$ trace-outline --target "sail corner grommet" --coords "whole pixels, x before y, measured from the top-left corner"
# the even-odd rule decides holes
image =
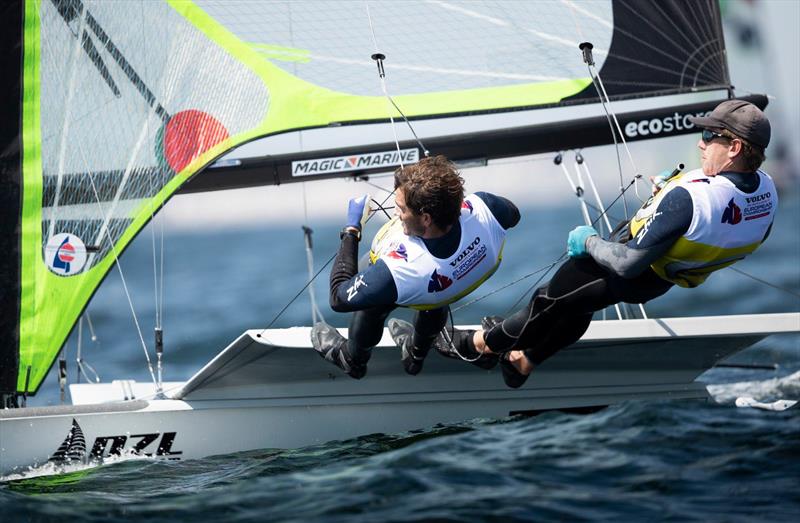
[[[372,53],[371,58],[376,61],[380,78],[384,78],[385,76],[383,61],[386,57],[385,55],[379,52],[377,52],[373,54]]]

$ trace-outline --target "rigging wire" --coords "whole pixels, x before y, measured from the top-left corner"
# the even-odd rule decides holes
[[[158,388],[159,384],[156,378],[153,366],[146,345],[138,319],[121,265],[119,261],[119,254],[108,227],[103,227],[104,231],[112,252],[115,265],[119,273],[124,292],[129,305],[134,322],[145,355],[148,370],[154,384]],[[90,169],[87,169],[87,174],[89,178],[98,208],[101,216],[105,215],[104,214],[98,191],[95,182],[94,177]],[[78,150],[85,164],[88,165],[82,145],[78,143]]]
[[[777,290],[782,291],[793,296],[800,298],[800,293],[794,291],[788,288],[782,287],[757,277],[742,270],[733,266],[726,267],[732,270],[755,281]]]
[[[563,255],[553,263],[544,266],[532,272],[527,274],[489,292],[475,298],[457,307],[452,309],[452,312],[456,312],[474,304],[486,298],[514,285],[543,271],[546,271],[544,275],[545,275],[566,255]],[[540,282],[543,276],[533,284],[536,286]],[[512,309],[519,303],[520,299],[512,307]],[[523,295],[524,298],[530,290]]]
[[[377,64],[379,78],[382,90],[390,105],[400,114],[426,157],[430,155],[429,151],[424,145],[417,135],[411,123],[389,94],[386,83],[383,61],[387,56],[379,52],[370,10],[369,3],[367,0],[365,4],[370,30],[374,48],[374,52],[371,57]],[[401,170],[404,167],[394,119],[391,109],[387,107],[387,112],[389,116],[400,163]]]
[[[306,183],[303,181],[302,186],[303,201],[304,221],[307,224],[302,226],[304,237],[308,274],[309,278],[313,278],[313,268],[314,264],[312,236],[313,230],[307,225],[309,222],[308,217]],[[308,287],[312,318],[313,325],[317,323],[317,318],[324,322],[324,317],[317,303],[313,285]]]
[[[84,317],[87,321],[90,332],[91,339],[94,343],[97,339],[94,332],[88,312],[85,312],[79,320],[78,327],[78,336],[76,360],[77,376],[76,383],[80,383],[81,373],[86,377],[87,381],[93,381],[96,383],[100,383],[100,377],[94,368],[87,362],[82,359],[82,331]],[[92,377],[88,371],[91,371]]]
[[[426,158],[430,153],[417,135],[411,123],[389,94],[385,77],[385,70],[383,64],[384,55],[379,52],[368,2],[365,2],[366,9],[375,52],[371,58],[377,62],[379,80],[383,92],[389,103],[403,118]],[[271,328],[282,315],[303,293],[316,279],[321,273],[336,257],[338,251],[330,256],[323,266],[317,271],[258,334],[257,337],[261,337],[265,331]],[[404,169],[395,119],[392,114],[391,108],[387,104],[387,109],[400,164],[400,168]],[[386,214],[386,202],[394,195],[395,191],[382,188],[380,189],[389,192],[382,202],[372,201],[378,204],[378,208],[370,210],[369,214],[364,224],[368,223],[379,210]]]

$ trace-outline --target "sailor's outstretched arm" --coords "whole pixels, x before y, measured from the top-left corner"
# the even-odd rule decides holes
[[[638,276],[654,262],[664,255],[670,248],[688,229],[691,224],[693,212],[692,198],[687,191],[680,187],[674,189],[664,197],[645,225],[640,229],[635,237],[625,244],[605,241],[598,236],[592,236],[586,239],[586,253],[602,266],[623,278],[632,278]]]
[[[605,241],[598,236],[592,236],[586,241],[587,251],[594,260],[600,265],[623,278],[634,278],[643,272],[654,262],[669,250],[674,241],[665,241],[647,248],[634,249],[625,244]]]
[[[340,248],[334,261],[330,277],[330,307],[337,312],[350,312],[378,306],[393,305],[397,299],[397,291],[395,283],[390,271],[383,261],[379,260],[359,273],[357,268],[358,246],[357,234],[345,233],[342,238]]]

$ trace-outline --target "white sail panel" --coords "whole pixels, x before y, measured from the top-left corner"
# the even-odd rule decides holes
[[[322,1],[300,2],[293,1],[261,3],[200,0],[197,4],[237,36],[287,72],[317,85],[349,94],[375,95],[380,93],[375,66],[369,55],[377,51],[386,55],[386,69],[393,95],[459,90],[574,79],[587,76],[586,66],[580,60],[579,43],[588,40],[596,46],[599,65],[611,44],[613,29],[612,5],[610,0],[594,1],[582,7],[558,0],[505,2],[495,1],[467,2],[445,1],[380,1],[360,2]]]
[[[143,206],[196,156],[198,143],[208,146],[258,125],[268,110],[269,94],[259,77],[214,43],[166,3],[131,1],[105,2],[42,1],[41,5],[41,85],[43,200],[42,246],[54,235],[67,232],[78,235],[86,245],[100,246],[99,256],[90,256],[90,263],[110,252],[109,238],[116,242],[125,227],[111,225],[112,220],[132,219],[139,207],[130,204],[138,198]],[[116,169],[113,191],[100,191],[107,187],[108,169]],[[121,213],[120,202],[125,200],[126,213]]]

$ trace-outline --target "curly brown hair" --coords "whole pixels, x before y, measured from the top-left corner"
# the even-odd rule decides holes
[[[440,155],[432,157],[424,158],[415,164],[397,169],[394,176],[394,189],[402,188],[405,199],[406,206],[418,215],[428,213],[437,227],[444,229],[455,224],[460,215],[460,211],[464,197],[464,181],[454,164],[445,157]]]

